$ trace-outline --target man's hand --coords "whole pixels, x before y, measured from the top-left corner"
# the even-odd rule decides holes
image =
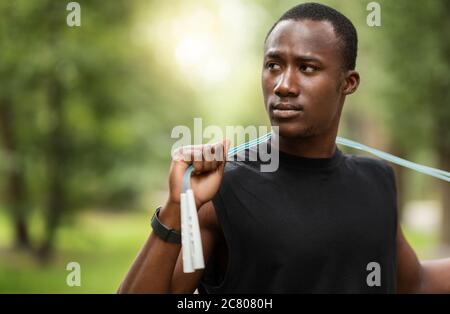
[[[230,143],[228,139],[212,145],[184,146],[174,151],[171,164],[169,178],[169,187],[170,193],[169,198],[169,202],[176,204],[180,204],[180,194],[182,191],[183,175],[191,162],[194,168],[193,175],[190,180],[192,189],[194,193],[197,208],[199,208],[204,204],[211,200],[217,192],[220,186],[222,179],[228,151]]]

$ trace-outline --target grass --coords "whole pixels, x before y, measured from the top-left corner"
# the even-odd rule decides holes
[[[116,290],[150,231],[149,222],[152,213],[147,212],[116,214],[112,213],[88,212],[81,214],[75,224],[61,228],[58,234],[57,252],[51,264],[44,266],[38,263],[29,253],[14,251],[8,248],[11,232],[8,220],[3,211],[0,211],[0,293],[114,293]],[[421,259],[433,258],[432,251],[438,241],[436,235],[419,233],[404,226],[405,235]],[[81,269],[81,287],[69,287],[66,283],[66,279],[70,271],[66,271],[66,265],[72,261],[80,263]],[[39,234],[35,229],[33,235]]]
[[[93,213],[87,213],[82,215],[76,224],[69,227],[64,227],[59,231],[58,248],[55,258],[51,264],[44,266],[37,262],[30,253],[13,251],[4,247],[0,249],[0,293],[114,293],[116,290],[150,231],[149,225],[150,213],[115,214]],[[66,265],[71,261],[80,263],[81,269],[81,287],[69,287],[66,283],[66,278],[70,272],[66,270]],[[0,216],[0,239],[4,239],[5,232],[8,228],[6,217]]]

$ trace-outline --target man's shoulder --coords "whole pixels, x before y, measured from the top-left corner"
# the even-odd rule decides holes
[[[346,164],[348,167],[358,172],[363,174],[372,175],[376,178],[382,177],[389,180],[395,180],[394,171],[392,167],[387,161],[373,157],[360,155],[345,154]]]

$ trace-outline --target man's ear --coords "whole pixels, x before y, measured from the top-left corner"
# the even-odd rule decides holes
[[[357,89],[359,85],[360,81],[360,77],[358,72],[354,70],[349,70],[345,75],[345,79],[344,83],[342,87],[342,92],[344,95],[348,95],[354,93]]]

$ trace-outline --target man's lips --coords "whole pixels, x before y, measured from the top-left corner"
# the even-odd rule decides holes
[[[286,119],[295,117],[303,113],[303,106],[297,104],[283,103],[278,103],[276,104],[271,106],[271,109],[273,117],[279,119]]]
[[[272,110],[292,110],[303,111],[303,106],[298,104],[286,103],[278,103],[276,104],[271,106],[272,108]]]

